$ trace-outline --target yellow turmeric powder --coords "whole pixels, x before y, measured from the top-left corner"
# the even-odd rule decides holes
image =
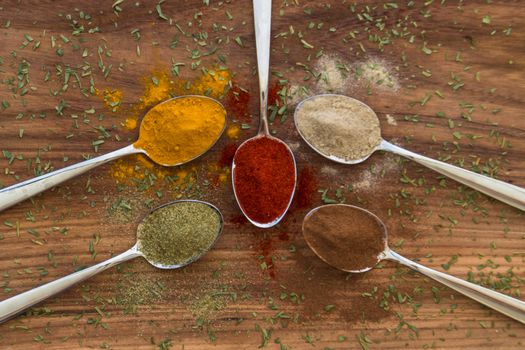
[[[239,137],[241,129],[239,125],[237,124],[230,124],[226,132],[227,136],[231,139],[237,140]]]
[[[112,90],[108,89],[104,89],[103,96],[106,107],[112,112],[115,113],[119,111],[121,105],[122,99],[122,91],[121,91],[117,89]]]
[[[160,71],[158,70],[153,72],[151,77],[144,78],[145,82],[145,89],[144,94],[141,99],[141,105],[144,107],[148,107],[158,103],[167,99],[171,97],[172,83],[168,74],[166,71]]]
[[[158,103],[168,99],[173,96],[190,94],[195,95],[204,95],[218,99],[223,96],[226,88],[230,83],[231,75],[229,71],[225,69],[220,69],[216,70],[207,70],[199,77],[193,80],[181,80],[174,82],[170,79],[169,72],[162,70],[156,70],[151,73],[151,76],[143,77],[144,91],[139,103],[131,110],[131,115],[122,124],[127,130],[134,130],[137,126],[139,117],[144,109]]]
[[[132,183],[131,179],[140,180],[144,179],[147,175],[152,174],[157,180],[163,180],[166,176],[175,174],[173,169],[159,166],[142,154],[136,154],[123,158],[119,159],[112,163],[111,170],[111,176],[119,183]]]
[[[221,135],[224,129],[226,121],[226,112],[222,106],[212,99],[201,96],[187,96],[166,101],[153,107],[146,115],[141,123],[138,141],[134,143],[135,147],[145,150],[150,158],[158,164],[172,166],[186,162],[197,157],[214,145]]]
[[[224,69],[222,70],[208,70],[201,76],[190,83],[184,84],[182,90],[180,85],[175,91],[179,94],[187,94],[204,95],[209,96],[215,98],[220,98],[224,93],[225,89],[230,82],[231,77],[229,71]]]
[[[160,70],[156,70],[151,73],[151,76],[143,77],[144,90],[143,95],[140,99],[140,103],[136,105],[129,111],[130,115],[122,124],[127,130],[134,130],[137,126],[139,117],[147,107],[150,107],[171,97],[173,92],[172,81],[171,81],[167,71]]]

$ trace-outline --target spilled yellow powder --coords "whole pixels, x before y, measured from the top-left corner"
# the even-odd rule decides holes
[[[139,154],[119,159],[112,163],[110,171],[111,176],[115,179],[117,183],[131,185],[139,183],[135,180],[144,180],[147,176],[151,176],[158,181],[162,181],[168,176],[170,176],[172,186],[181,189],[183,189],[193,184],[195,180],[194,172],[197,171],[195,167],[186,168],[182,167],[172,168],[159,166],[144,155]]]
[[[134,130],[138,125],[138,118],[144,113],[145,109],[172,97],[173,83],[170,79],[167,71],[160,70],[156,70],[149,76],[143,78],[144,92],[139,104],[132,109],[131,114],[122,125],[129,130]]]
[[[217,164],[210,164],[208,167],[208,177],[210,178],[212,186],[213,185],[217,185],[226,183],[229,180],[230,176],[230,168],[228,167],[221,167]]]
[[[144,92],[140,103],[134,108],[130,115],[122,125],[129,130],[134,130],[138,125],[138,119],[144,113],[145,109],[174,96],[191,94],[198,95],[204,95],[218,99],[223,95],[226,88],[230,83],[231,75],[229,71],[224,69],[218,70],[208,70],[200,77],[192,81],[179,81],[175,83],[170,80],[169,72],[166,70],[156,70],[150,76],[143,78]]]
[[[213,98],[218,99],[223,95],[226,88],[230,83],[231,75],[228,70],[208,70],[201,76],[193,81],[187,82],[181,82],[176,85],[176,89],[175,91],[177,95],[191,94],[200,95],[205,95]]]
[[[195,172],[196,171],[195,167],[192,167],[188,169],[180,169],[176,171],[176,174],[177,180],[174,181],[174,185],[179,186],[183,185],[183,184],[187,186],[194,183],[196,181],[196,177]]]
[[[144,87],[143,94],[139,103],[132,107],[129,113],[129,117],[121,124],[128,130],[135,130],[139,125],[139,118],[143,116],[147,109],[174,96],[190,94],[205,95],[215,98],[221,98],[230,82],[231,76],[230,71],[223,69],[209,70],[195,80],[175,82],[171,81],[169,70],[157,69],[141,80]],[[154,163],[145,156],[141,155],[135,155],[114,161],[109,172],[118,184],[137,185],[137,180],[142,181],[148,176],[154,177],[158,180],[163,180],[168,176],[173,179],[177,179],[170,184],[179,193],[193,186],[196,181],[195,169],[182,167],[170,168],[160,166]],[[229,168],[223,170],[218,168],[212,174],[211,170],[209,176],[218,176],[219,183],[225,183],[229,178]],[[235,126],[227,137],[236,138],[241,128],[237,132]]]
[[[111,89],[105,89],[103,93],[103,97],[105,104],[105,105],[111,112],[115,113],[119,111],[121,107],[122,97],[122,91],[121,91],[117,89],[109,90]]]
[[[239,125],[237,124],[230,124],[227,129],[226,131],[226,135],[231,139],[237,140],[239,137],[241,129]]]
[[[131,184],[135,178],[141,180],[145,178],[146,174],[153,174],[157,179],[162,180],[168,175],[173,175],[174,173],[173,169],[171,168],[157,166],[155,163],[145,156],[140,154],[138,155],[134,155],[116,160],[112,165],[111,170],[111,176],[119,183]]]
[[[136,129],[138,121],[136,118],[130,117],[126,119],[124,123],[125,128],[129,130],[133,130]]]
[[[156,71],[149,77],[144,79],[145,83],[145,91],[143,96],[141,99],[141,105],[144,107],[149,107],[153,105],[163,101],[171,97],[172,83],[167,72],[165,71]]]
[[[219,181],[220,183],[224,183],[228,180],[230,172],[228,168],[227,170],[219,174]]]

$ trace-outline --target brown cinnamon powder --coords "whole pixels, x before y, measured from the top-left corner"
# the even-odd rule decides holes
[[[378,261],[378,256],[385,248],[384,226],[376,217],[357,207],[346,205],[338,204],[336,205],[326,205],[315,209],[307,215],[303,223],[303,234],[308,244],[321,259],[332,266],[345,271],[357,271],[373,267]]]

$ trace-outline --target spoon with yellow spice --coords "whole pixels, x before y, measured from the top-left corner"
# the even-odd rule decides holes
[[[160,165],[167,166],[177,166],[188,162],[200,156],[210,149],[217,141],[225,130],[226,120],[226,112],[222,104],[211,98],[204,96],[189,95],[172,98],[157,105],[148,111],[141,122],[138,140],[132,144],[104,155],[45,174],[5,188],[0,190],[0,211],[20,202],[107,162],[128,155],[140,153],[147,155],[151,160]]]

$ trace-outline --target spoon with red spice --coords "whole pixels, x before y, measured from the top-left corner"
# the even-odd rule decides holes
[[[525,324],[525,302],[495,291],[421,265],[402,256],[390,249],[387,242],[388,234],[384,223],[374,214],[364,209],[354,206],[342,204],[320,206],[310,211],[305,217],[302,228],[304,238],[309,246],[317,256],[330,265],[343,271],[354,273],[361,273],[371,270],[380,260],[390,260],[399,263],[423,274],[445,285],[454,290],[510,317]]]
[[[241,144],[234,156],[232,166],[232,176],[234,195],[241,210],[246,217],[253,225],[263,228],[273,227],[284,217],[291,203],[295,190],[297,175],[295,160],[291,149],[282,141],[270,135],[268,125],[267,113],[271,24],[271,12],[272,2],[268,0],[253,0],[258,72],[259,78],[260,100],[260,122],[258,134]]]

